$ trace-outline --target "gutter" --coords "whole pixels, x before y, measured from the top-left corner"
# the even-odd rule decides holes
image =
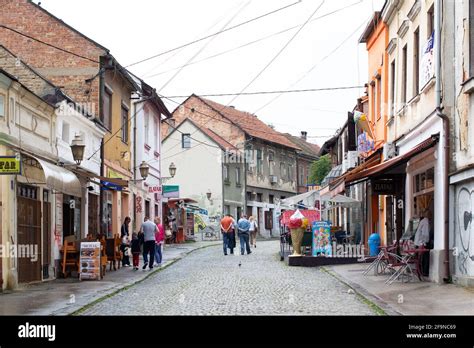
[[[443,180],[443,187],[445,200],[444,211],[444,222],[443,226],[444,234],[445,256],[444,264],[445,266],[445,278],[443,278],[444,282],[449,283],[451,280],[449,258],[449,198],[449,167],[450,163],[449,159],[450,151],[450,128],[449,117],[441,111],[443,110],[441,99],[442,88],[441,83],[441,64],[442,60],[441,49],[441,0],[436,0],[434,9],[435,15],[435,45],[436,49],[435,64],[435,84],[436,115],[441,118],[443,123],[444,143],[444,158],[445,164]]]

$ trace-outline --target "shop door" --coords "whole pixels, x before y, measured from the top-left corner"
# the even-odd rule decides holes
[[[66,203],[63,203],[63,237],[67,237],[73,235],[74,235],[74,209],[71,209],[69,201],[69,199],[66,199]]]
[[[18,197],[17,202],[17,217],[18,235],[17,246],[36,246],[38,249],[38,254],[36,259],[33,263],[33,258],[29,257],[21,257],[18,253],[18,277],[19,283],[24,283],[42,280],[41,279],[41,202],[32,198]],[[38,190],[34,188],[30,190]]]
[[[42,264],[43,279],[49,279],[49,266],[51,262],[51,229],[52,225],[51,220],[51,204],[49,201],[49,192],[45,190],[43,193],[43,236],[42,240],[43,242],[42,249],[43,253]]]

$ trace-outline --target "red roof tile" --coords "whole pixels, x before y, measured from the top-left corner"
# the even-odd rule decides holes
[[[260,120],[254,115],[247,112],[241,111],[229,106],[225,106],[216,102],[196,96],[198,98],[203,102],[229,120],[240,127],[244,132],[253,137],[294,149],[300,149],[300,148],[287,139],[283,134],[276,131]]]

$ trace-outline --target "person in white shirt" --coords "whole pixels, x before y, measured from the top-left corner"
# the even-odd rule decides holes
[[[256,243],[258,227],[256,220],[254,216],[250,216],[249,220],[250,224],[250,230],[249,228],[250,234],[250,243],[255,249],[256,247]]]
[[[427,246],[430,240],[430,222],[428,217],[429,215],[429,210],[424,210],[421,217],[421,220],[416,231],[414,241],[415,246],[419,247],[423,246]]]

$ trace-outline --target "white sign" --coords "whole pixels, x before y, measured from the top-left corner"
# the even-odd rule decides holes
[[[434,31],[428,40],[423,47],[421,52],[420,71],[420,87],[423,88],[434,75]]]

